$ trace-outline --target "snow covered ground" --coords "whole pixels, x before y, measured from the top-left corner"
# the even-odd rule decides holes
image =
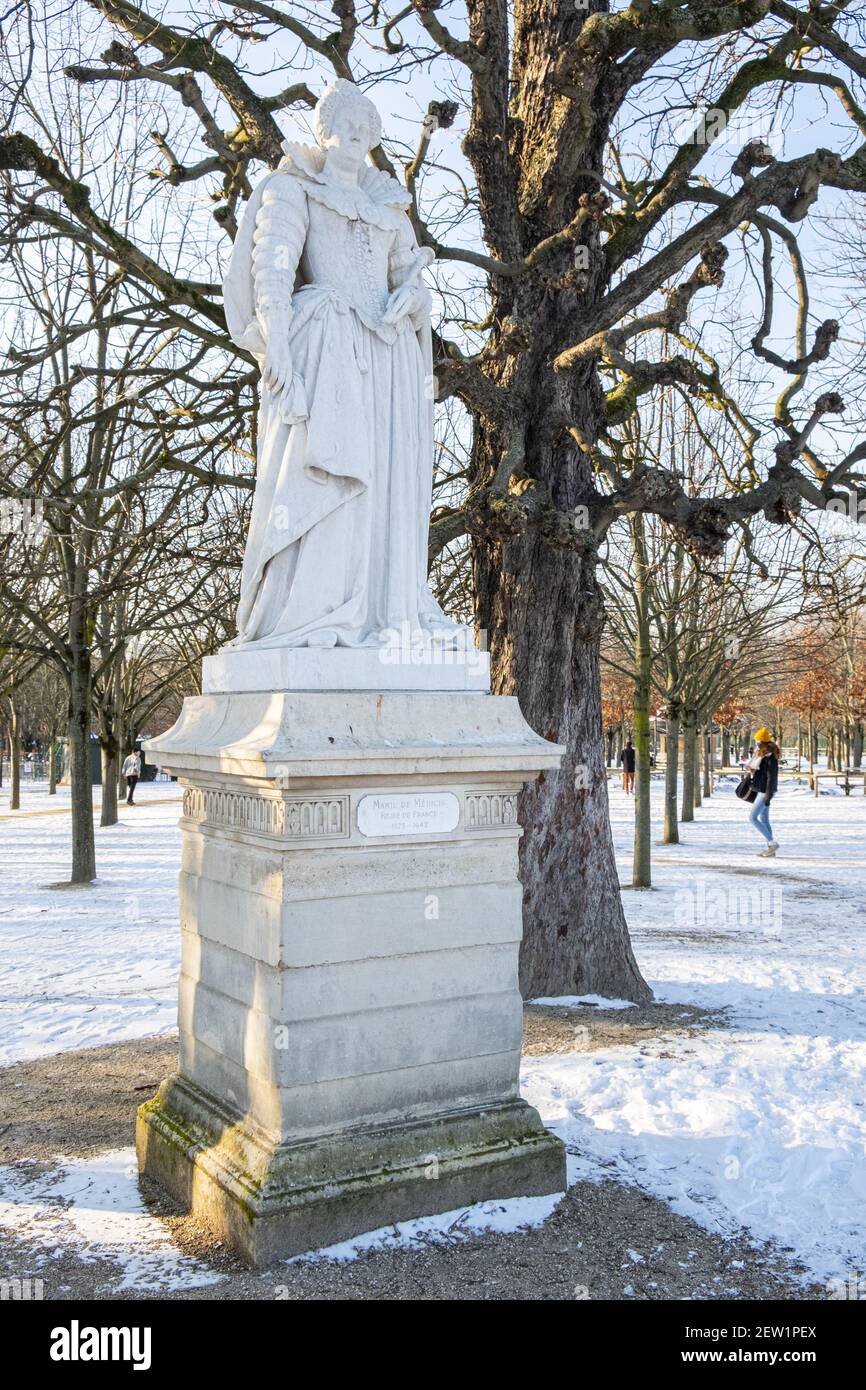
[[[176,994],[179,959],[176,886],[179,851],[180,790],[175,783],[157,782],[138,786],[135,808],[121,807],[119,825],[96,829],[98,881],[87,888],[50,887],[70,877],[70,823],[68,790],[62,788],[50,798],[44,785],[22,786],[21,811],[9,816],[7,787],[0,795],[0,1064],[111,1041],[169,1031],[176,1026]]]
[[[52,1270],[52,1261],[71,1249],[82,1262],[107,1261],[118,1273],[108,1286],[113,1294],[126,1290],[164,1292],[219,1282],[219,1276],[180,1252],[163,1224],[147,1210],[139,1190],[135,1150],[129,1149],[109,1151],[89,1159],[58,1159],[57,1165],[46,1171],[42,1165],[19,1164],[0,1168],[0,1224],[7,1238],[26,1237],[32,1254],[29,1267],[38,1271],[36,1278]]]
[[[681,830],[680,846],[654,846],[653,891],[626,891],[624,901],[638,961],[658,1000],[726,1009],[730,1027],[696,1036],[525,1061],[522,1091],[569,1145],[573,1177],[612,1176],[671,1200],[675,1209],[711,1230],[727,1233],[742,1227],[792,1250],[821,1281],[863,1269],[866,1237],[866,797],[829,792],[816,799],[805,786],[783,781],[771,812],[781,855],[772,862],[754,857],[763,844],[727,781]],[[629,882],[632,806],[612,783],[611,808],[623,882]],[[655,784],[654,811],[660,802],[661,784]]]
[[[613,1177],[666,1199],[705,1228],[725,1233],[744,1229],[789,1249],[822,1281],[863,1269],[866,1224],[866,796],[829,790],[816,799],[801,785],[783,782],[772,813],[781,856],[772,862],[755,857],[762,844],[730,782],[721,784],[674,847],[654,847],[654,889],[623,894],[638,960],[659,1001],[725,1009],[729,1026],[690,1037],[673,1035],[642,1044],[524,1059],[524,1093],[568,1144],[572,1177]],[[0,1058],[5,1062],[172,1029],[178,952],[176,912],[179,794],[174,784],[140,786],[135,810],[121,808],[121,825],[97,831],[98,884],[88,889],[51,888],[68,874],[69,818],[63,800],[25,786],[22,813],[8,817],[8,789],[0,791]],[[87,1164],[88,1203],[126,1210],[132,1225],[150,1219],[120,1193],[129,1154]],[[611,809],[623,883],[629,881],[633,806],[611,782]],[[0,1224],[20,1222],[21,1184],[9,1171],[3,1174]],[[171,1283],[184,1276],[171,1253],[154,1249],[152,1264]],[[652,794],[659,824],[661,783],[655,782]],[[527,1212],[515,1203],[514,1224],[522,1224]]]

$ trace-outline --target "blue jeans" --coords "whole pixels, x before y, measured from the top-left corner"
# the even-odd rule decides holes
[[[753,805],[750,815],[750,821],[759,831],[769,843],[773,838],[769,817],[769,806],[765,799],[765,793],[759,792]]]

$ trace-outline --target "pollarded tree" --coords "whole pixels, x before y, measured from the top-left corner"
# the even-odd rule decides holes
[[[646,997],[626,935],[612,853],[600,739],[599,647],[604,610],[595,574],[596,546],[617,515],[653,512],[677,527],[697,553],[718,556],[732,531],[760,515],[784,525],[805,505],[823,507],[866,455],[866,443],[838,451],[825,422],[843,408],[832,379],[805,390],[808,369],[826,362],[839,335],[836,320],[809,321],[805,265],[793,233],[821,198],[841,211],[845,198],[866,192],[866,120],[855,90],[866,73],[855,7],[772,0],[638,0],[611,13],[605,0],[432,0],[319,4],[226,0],[171,6],[161,19],[128,0],[89,0],[116,33],[97,62],[86,52],[70,71],[81,84],[144,84],[172,115],[157,137],[164,181],[181,192],[200,180],[229,236],[256,168],[280,160],[281,112],[310,104],[333,73],[372,88],[390,78],[434,97],[404,169],[418,232],[443,265],[476,277],[487,306],[470,332],[452,318],[437,338],[439,392],[460,398],[473,422],[472,466],[465,497],[432,528],[432,552],[466,534],[472,540],[477,618],[489,635],[496,691],[517,693],[533,727],[568,746],[561,773],[543,779],[523,797],[522,867],[527,923],[521,980],[527,993],[601,993]],[[693,496],[661,465],[622,474],[608,436],[647,392],[670,382],[738,418],[721,366],[685,329],[702,296],[718,291],[731,247],[754,262],[762,301],[742,317],[737,352],[751,348],[781,393],[770,439],[743,425],[744,448],[713,493]],[[3,140],[0,164],[15,172],[31,221],[58,219],[98,245],[193,332],[220,333],[219,307],[208,287],[191,283],[165,254],[147,254],[93,212],[84,179],[70,179],[20,124]],[[838,103],[847,127],[835,150],[808,144],[792,158],[776,157],[764,139],[748,139],[724,164],[712,154],[733,117],[781,101],[787,125],[816,126],[816,96]],[[430,134],[455,119],[456,104],[464,158],[435,156]],[[801,298],[796,327],[774,321],[774,276]],[[391,142],[374,157],[385,168],[401,130],[391,125]]]

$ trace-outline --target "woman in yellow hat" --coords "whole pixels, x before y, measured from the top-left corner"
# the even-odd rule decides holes
[[[774,838],[769,818],[769,804],[777,789],[780,749],[774,741],[770,730],[763,726],[756,733],[756,749],[754,758],[747,764],[751,774],[751,785],[757,794],[751,809],[750,820],[767,842],[766,847],[759,853],[759,857],[774,858],[779,845]]]

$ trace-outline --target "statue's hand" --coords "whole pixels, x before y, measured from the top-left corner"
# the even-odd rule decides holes
[[[265,356],[262,367],[262,383],[272,395],[277,396],[289,389],[292,381],[292,364],[287,323],[277,318],[267,324]]]
[[[426,288],[411,284],[398,287],[390,296],[382,320],[386,324],[395,324],[405,317],[411,317],[417,327],[422,318],[430,314],[431,298]]]
[[[280,416],[286,423],[294,423],[308,418],[308,410],[303,380],[294,374],[290,346],[288,321],[275,316],[266,323],[265,352],[261,372],[263,386],[277,402]]]

